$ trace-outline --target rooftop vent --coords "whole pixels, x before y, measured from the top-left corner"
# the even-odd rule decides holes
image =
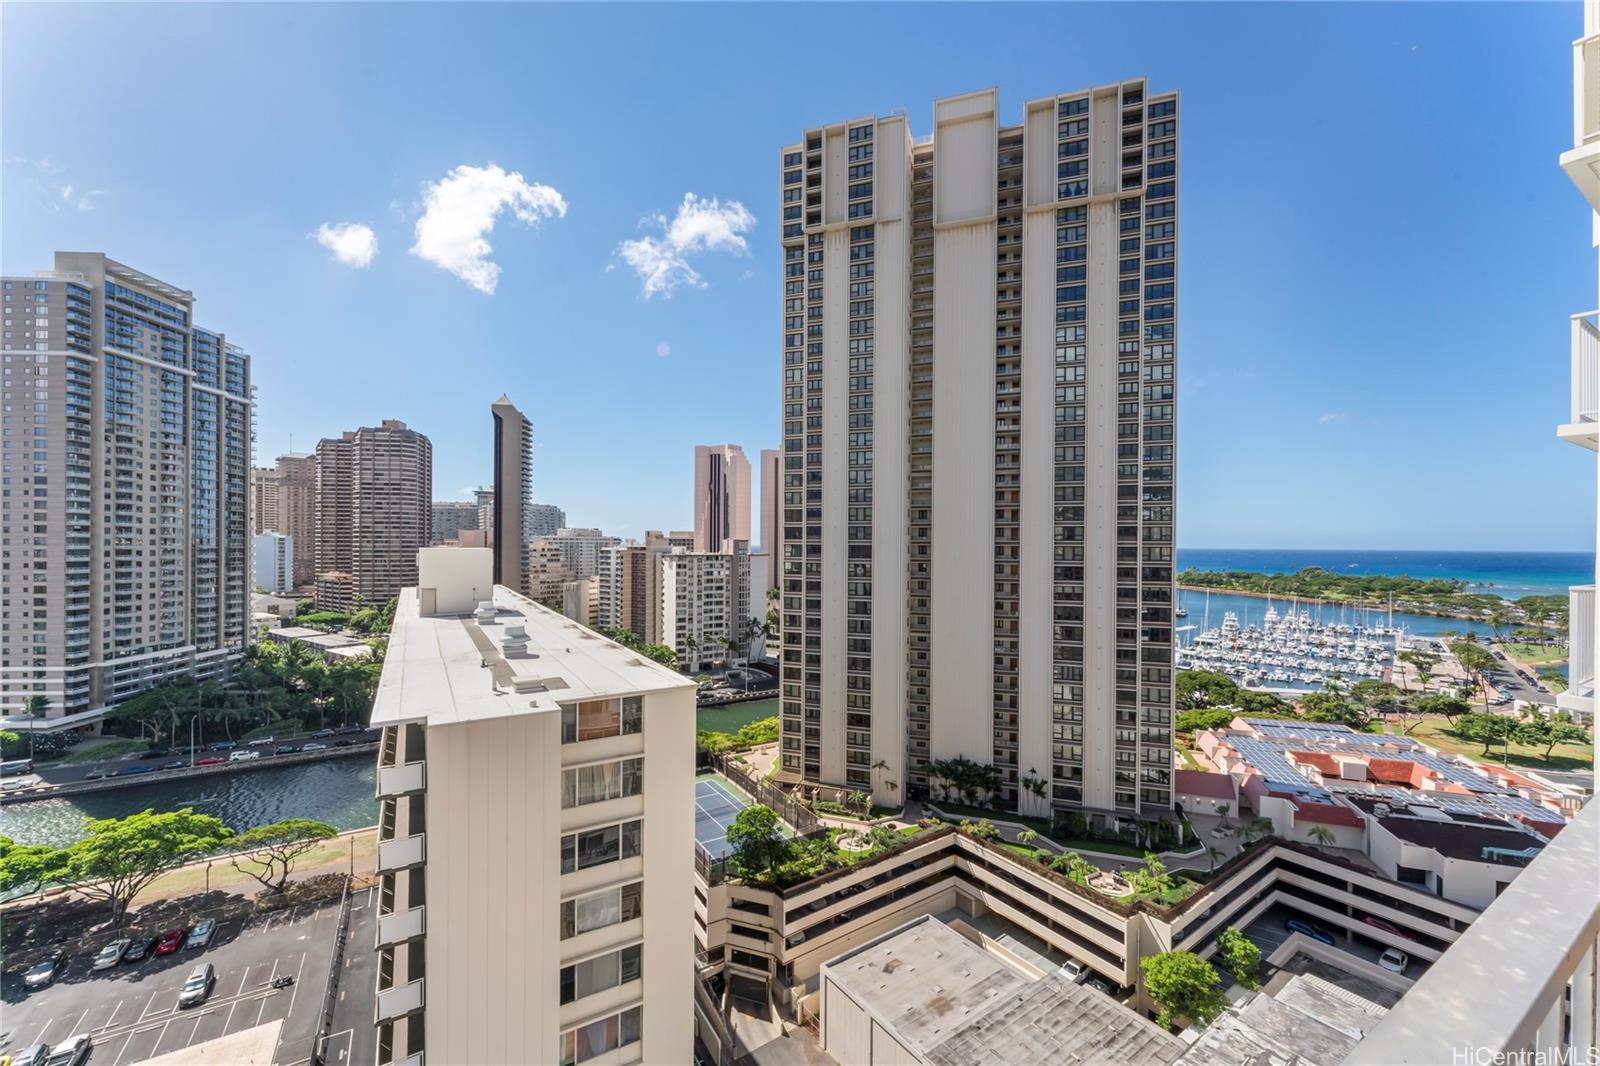
[[[505,627],[504,634],[507,639],[522,640],[527,640],[527,633],[525,625],[518,623],[508,623]]]

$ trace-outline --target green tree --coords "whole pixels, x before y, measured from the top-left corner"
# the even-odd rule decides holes
[[[1458,717],[1469,712],[1472,706],[1460,696],[1440,693],[1421,696],[1410,703],[1412,711],[1422,717],[1445,717],[1453,726]]]
[[[1261,957],[1261,949],[1236,928],[1229,925],[1217,937],[1218,955],[1224,966],[1239,984],[1251,989],[1259,988],[1258,970]]]
[[[1016,843],[1024,847],[1033,847],[1038,836],[1037,832],[1031,829],[1024,829],[1017,833]]]
[[[1492,745],[1508,743],[1516,732],[1519,723],[1509,717],[1487,713],[1472,712],[1463,715],[1455,722],[1453,731],[1458,738],[1483,744],[1482,755],[1488,756]]]
[[[158,813],[150,809],[126,817],[86,820],[87,836],[66,848],[59,879],[74,886],[83,895],[108,902],[113,920],[120,925],[130,901],[161,874],[217,847],[232,834],[218,818],[185,809]]]
[[[1185,1020],[1201,1025],[1207,1024],[1226,1008],[1226,999],[1218,988],[1219,976],[1214,968],[1191,951],[1175,950],[1143,958],[1140,962],[1147,990],[1161,1008],[1157,1023],[1168,1027]]]
[[[1176,706],[1180,711],[1210,707],[1233,706],[1240,692],[1239,686],[1228,675],[1219,672],[1199,670],[1187,670],[1179,673],[1175,685]]]
[[[748,876],[766,875],[770,878],[789,852],[789,846],[782,833],[777,815],[768,807],[757,804],[745,808],[739,812],[726,834],[730,850],[730,860],[738,870]]]
[[[1308,838],[1316,841],[1318,845],[1324,848],[1331,847],[1336,839],[1334,833],[1324,825],[1312,825],[1307,832]]]
[[[0,893],[18,893],[30,891],[61,879],[65,858],[64,852],[45,845],[18,845],[8,837],[0,836]]]
[[[1559,712],[1553,715],[1545,715],[1536,712],[1516,726],[1513,736],[1520,743],[1543,748],[1543,758],[1548,760],[1554,747],[1559,744],[1587,744],[1590,738],[1587,730],[1575,723],[1567,712]]]
[[[1450,643],[1449,648],[1474,684],[1481,689],[1485,707],[1488,706],[1488,687],[1484,680],[1485,673],[1497,667],[1497,661],[1492,654],[1479,645],[1467,640]]]
[[[1300,702],[1302,717],[1309,721],[1345,724],[1354,729],[1363,729],[1367,721],[1366,712],[1358,705],[1350,701],[1335,690],[1309,693]]]
[[[1172,876],[1166,869],[1164,863],[1156,853],[1148,852],[1144,855],[1145,865],[1128,873],[1128,879],[1140,895],[1156,896],[1163,895],[1171,889],[1173,881]]]
[[[334,827],[321,822],[303,819],[289,819],[283,821],[255,827],[231,837],[227,842],[229,850],[234,853],[231,863],[235,869],[249,875],[273,893],[282,893],[296,862],[320,842],[336,835]]]

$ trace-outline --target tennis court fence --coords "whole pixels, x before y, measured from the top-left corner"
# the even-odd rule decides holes
[[[767,782],[758,780],[741,769],[724,756],[715,754],[710,757],[715,770],[743,790],[759,803],[770,808],[789,824],[801,835],[809,835],[822,828],[822,824],[814,813],[796,798],[785,793]]]

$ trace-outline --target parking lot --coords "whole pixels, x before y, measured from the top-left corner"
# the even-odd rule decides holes
[[[26,993],[19,972],[5,972],[0,988],[4,1006],[4,1031],[0,1033],[0,1054],[13,1053],[39,1041],[54,1045],[79,1032],[92,1034],[92,1066],[123,1066],[273,1021],[283,1021],[274,1062],[286,1064],[308,1060],[327,985],[339,905],[334,901],[222,922],[209,946],[124,964],[100,973],[92,971],[90,954],[68,958],[62,975],[48,988]],[[200,962],[211,962],[217,978],[213,993],[202,1006],[179,1010],[176,997],[189,971]],[[363,1008],[370,1033],[373,987],[370,979],[337,989],[352,1018]],[[373,931],[368,924],[363,932],[353,932],[348,953],[370,952]],[[353,900],[352,925],[357,914],[355,902],[371,911],[370,895],[365,889]],[[286,988],[272,988],[274,980],[287,976],[295,978]],[[350,1061],[331,1054],[330,1062]]]
[[[1375,965],[1385,946],[1382,942],[1359,934],[1349,935],[1341,928],[1336,928],[1321,920],[1298,912],[1282,905],[1275,905],[1241,931],[1261,949],[1264,960],[1286,941],[1291,934],[1284,924],[1289,918],[1300,918],[1332,935],[1338,949]],[[1428,963],[1412,956],[1403,975],[1412,980],[1418,979],[1428,968]]]

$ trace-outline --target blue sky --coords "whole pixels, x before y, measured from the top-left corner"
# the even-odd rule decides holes
[[[535,497],[564,505],[570,521],[628,535],[690,523],[693,444],[734,440],[751,454],[777,443],[779,382],[777,151],[809,125],[903,108],[924,134],[934,98],[998,84],[1005,121],[1017,121],[1025,99],[1138,74],[1183,93],[1180,312],[1180,545],[1207,546],[1578,549],[1594,545],[1594,459],[1553,438],[1567,403],[1569,315],[1595,305],[1596,272],[1584,205],[1555,162],[1571,138],[1570,42],[1582,31],[1579,4],[1399,5],[841,6],[5,5],[0,266],[9,274],[47,267],[55,248],[99,250],[197,293],[198,319],[251,350],[259,389],[258,456],[311,447],[319,436],[394,416],[432,437],[438,498],[489,478],[489,403],[507,391],[536,423]],[[366,225],[377,250],[365,267],[347,265],[315,238],[322,225]],[[472,255],[475,218],[499,206],[486,258]],[[805,57],[775,51],[802,36],[840,45]],[[371,250],[363,231],[332,242],[354,263]],[[647,296],[636,263],[677,284]],[[430,188],[444,203],[419,241]],[[676,228],[669,225],[691,192],[698,201]]]

